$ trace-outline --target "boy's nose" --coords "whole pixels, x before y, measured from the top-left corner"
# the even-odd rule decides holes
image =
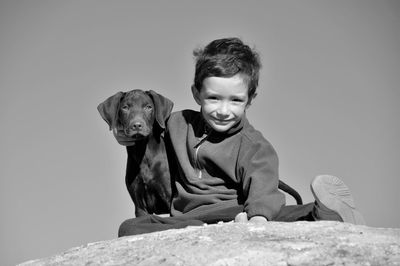
[[[228,116],[229,114],[229,104],[224,102],[221,102],[217,110],[217,114],[220,116]]]

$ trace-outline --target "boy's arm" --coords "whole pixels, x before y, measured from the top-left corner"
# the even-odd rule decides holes
[[[267,220],[272,220],[277,215],[281,208],[285,203],[285,196],[278,189],[279,178],[278,171],[278,158],[274,149],[264,138],[255,143],[247,143],[248,147],[247,152],[244,153],[240,161],[242,162],[241,173],[244,197],[244,210],[247,214],[247,218],[251,221],[261,221],[263,217]]]

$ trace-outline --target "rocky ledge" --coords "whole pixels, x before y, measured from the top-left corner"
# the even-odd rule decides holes
[[[93,243],[71,249],[60,254],[45,258],[26,262],[20,265],[161,265],[288,265],[400,265],[400,229],[376,228],[336,222],[326,221],[322,222],[301,222],[289,223],[269,222],[265,224],[252,224],[226,223],[152,233]]]

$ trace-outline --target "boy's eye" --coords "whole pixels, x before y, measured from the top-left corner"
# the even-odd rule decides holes
[[[235,98],[231,101],[239,103],[243,103],[244,101],[244,100],[239,98]]]
[[[210,96],[208,97],[207,98],[207,99],[212,100],[217,100],[218,98],[214,96]]]

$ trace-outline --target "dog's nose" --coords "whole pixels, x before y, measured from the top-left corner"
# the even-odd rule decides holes
[[[142,128],[142,123],[138,122],[135,122],[133,125],[133,129],[138,130]]]

